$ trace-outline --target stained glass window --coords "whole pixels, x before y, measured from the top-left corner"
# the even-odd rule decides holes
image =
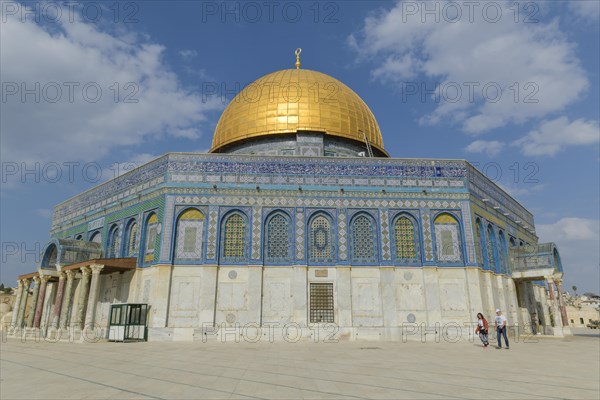
[[[394,224],[394,229],[396,249],[396,258],[403,261],[415,261],[417,257],[416,235],[415,228],[412,221],[406,217],[399,217]]]
[[[154,260],[154,253],[156,244],[157,234],[158,218],[154,212],[150,217],[147,222],[146,229],[146,244],[144,262],[150,262]]]
[[[179,217],[176,230],[177,231],[176,242],[175,257],[178,259],[199,259],[202,257],[203,247],[203,236],[205,216],[201,211],[192,208],[185,211]]]
[[[230,261],[242,261],[245,257],[246,229],[246,221],[240,214],[232,214],[227,219],[224,225],[223,244],[223,258]]]
[[[289,219],[285,216],[281,214],[276,214],[269,219],[267,224],[266,245],[266,260],[272,262],[288,260],[290,259],[290,236]]]
[[[331,226],[329,221],[325,216],[320,215],[312,220],[310,227],[310,257],[311,261],[323,262],[326,261],[331,261],[333,252],[332,250],[331,235]]]
[[[364,215],[360,215],[353,220],[352,225],[352,249],[351,253],[352,261],[357,262],[372,262],[377,261],[374,228],[373,224],[370,218]]]
[[[138,237],[137,239],[138,231],[137,224],[135,221],[131,221],[128,227],[127,242],[127,255],[132,256],[136,255],[138,250]]]
[[[441,214],[434,220],[437,254],[438,262],[459,262],[462,260],[460,234],[458,222],[454,217],[448,214]]]

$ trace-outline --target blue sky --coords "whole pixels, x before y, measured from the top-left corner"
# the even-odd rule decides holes
[[[393,157],[460,158],[477,164],[535,215],[539,240],[558,242],[565,266],[565,288],[577,285],[579,291],[600,292],[599,261],[599,128],[600,12],[599,1],[476,3],[471,10],[465,2],[387,2],[365,1],[329,2],[230,2],[225,10],[222,2],[146,1],[111,3],[88,2],[69,8],[52,3],[19,3],[3,1],[1,33],[2,115],[2,253],[1,282],[14,284],[16,275],[34,270],[36,259],[33,253],[47,241],[52,206],[129,168],[170,151],[205,151],[210,148],[212,132],[225,105],[220,96],[207,94],[215,84],[233,91],[272,71],[294,67],[294,48],[302,47],[302,66],[332,75],[354,89],[371,107],[383,132],[386,148]],[[102,166],[102,177],[95,178],[96,165]],[[426,92],[438,88],[439,98]],[[22,93],[25,87],[40,95]],[[73,179],[69,178],[69,161],[72,165]],[[35,172],[20,176],[24,168]],[[62,175],[55,177],[58,164]]]

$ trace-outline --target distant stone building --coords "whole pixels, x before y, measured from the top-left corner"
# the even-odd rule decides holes
[[[12,319],[12,313],[16,297],[16,291],[9,288],[7,291],[0,291],[0,330],[3,330],[9,327]]]
[[[527,332],[534,317],[545,333],[562,335],[567,322],[560,295],[547,306],[545,285],[559,291],[563,272],[558,250],[552,243],[538,244],[532,214],[465,160],[407,159],[389,158],[380,129],[372,111],[356,93],[332,76],[299,68],[277,71],[258,79],[231,101],[217,124],[210,154],[170,153],[55,206],[50,238],[37,271],[19,276],[19,289],[12,322],[15,334],[28,328],[46,333],[70,327],[97,326],[107,332],[110,304],[124,302],[149,303],[149,340],[200,340],[224,328],[244,332],[244,327],[294,327],[309,337],[316,327],[332,324],[334,334],[341,339],[401,339],[402,333],[453,323],[471,332],[478,311],[492,319],[495,308],[502,308],[510,324]],[[33,298],[28,307],[19,296],[32,286]]]
[[[572,297],[567,295],[565,297],[566,311],[570,326],[580,328],[585,327],[594,321],[600,321],[600,299],[596,298],[592,298],[585,296]]]

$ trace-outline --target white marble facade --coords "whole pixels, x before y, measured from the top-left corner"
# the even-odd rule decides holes
[[[334,314],[333,326],[320,324],[339,340],[400,340],[404,338],[421,338],[421,334],[438,329],[453,329],[460,325],[462,335],[469,335],[477,312],[482,312],[492,321],[496,308],[502,308],[511,326],[525,328],[529,323],[528,314],[521,312],[516,295],[515,283],[511,278],[475,268],[463,267],[452,268],[424,267],[318,267],[228,266],[166,265],[137,270],[130,286],[127,301],[132,303],[147,302],[151,305],[149,324],[149,340],[205,340],[215,338],[232,341],[237,333],[242,341],[245,333],[254,337],[256,328],[261,327],[263,341],[270,332],[274,339],[285,340],[286,333],[281,331],[302,328],[302,337],[307,340],[313,337],[317,325],[309,322],[310,299],[309,294],[311,283],[325,282],[333,284]],[[98,324],[103,324],[106,316],[102,311]],[[110,280],[104,279],[104,286],[110,285]],[[288,332],[287,339],[296,335]]]

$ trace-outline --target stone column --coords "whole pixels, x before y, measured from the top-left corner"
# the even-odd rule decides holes
[[[559,309],[558,302],[554,293],[554,282],[552,277],[548,277],[546,280],[549,291],[552,308],[552,314],[554,325],[554,327],[562,327],[562,318]]]
[[[23,285],[22,280],[19,279],[18,282],[17,291],[15,297],[15,301],[12,312],[11,327],[13,329],[17,327],[17,323],[18,311],[20,307],[20,305],[23,289]]]
[[[27,327],[33,327],[33,325],[38,299],[38,297],[40,289],[40,278],[39,276],[35,276],[34,278],[33,276],[34,285],[31,304],[30,305],[29,315],[27,321]]]
[[[564,300],[562,294],[562,280],[558,280],[555,282],[556,284],[558,295],[558,302],[559,304],[562,321],[562,325],[565,326],[569,326],[567,313],[566,312],[566,308],[564,302]]]
[[[85,327],[93,327],[95,320],[95,315],[99,292],[100,273],[104,266],[102,265],[91,265],[92,274],[89,295],[88,299],[86,315],[85,320]]]
[[[541,309],[541,316],[538,312],[538,318],[543,319],[544,325],[543,334],[549,334],[545,328],[546,327],[552,327],[551,322],[549,306],[548,299],[545,288],[537,285],[531,284],[531,285],[537,293],[536,299],[540,298],[539,299],[539,305]]]
[[[81,329],[83,329],[84,325],[87,302],[89,291],[89,286],[91,271],[89,267],[82,267],[81,270],[82,276],[81,280],[79,284],[80,291],[79,292],[78,304],[76,318],[76,322]]]
[[[22,328],[24,324],[23,323],[29,290],[30,284],[31,283],[30,279],[22,279],[23,286],[20,304],[19,306],[17,320],[17,327]]]
[[[63,297],[65,282],[65,278],[66,276],[64,272],[59,272],[58,277],[59,275],[59,281],[56,294],[54,303],[52,307],[51,314],[51,320],[50,327],[58,328],[61,309],[62,305]]]
[[[39,328],[43,311],[44,305],[45,296],[47,284],[50,277],[49,275],[40,275],[40,286],[36,308],[34,319],[33,328]]]
[[[62,328],[66,328],[69,320],[69,310],[71,306],[72,300],[72,290],[75,272],[71,270],[65,272],[67,280],[62,303],[62,308],[60,312],[60,316],[59,325]]]

